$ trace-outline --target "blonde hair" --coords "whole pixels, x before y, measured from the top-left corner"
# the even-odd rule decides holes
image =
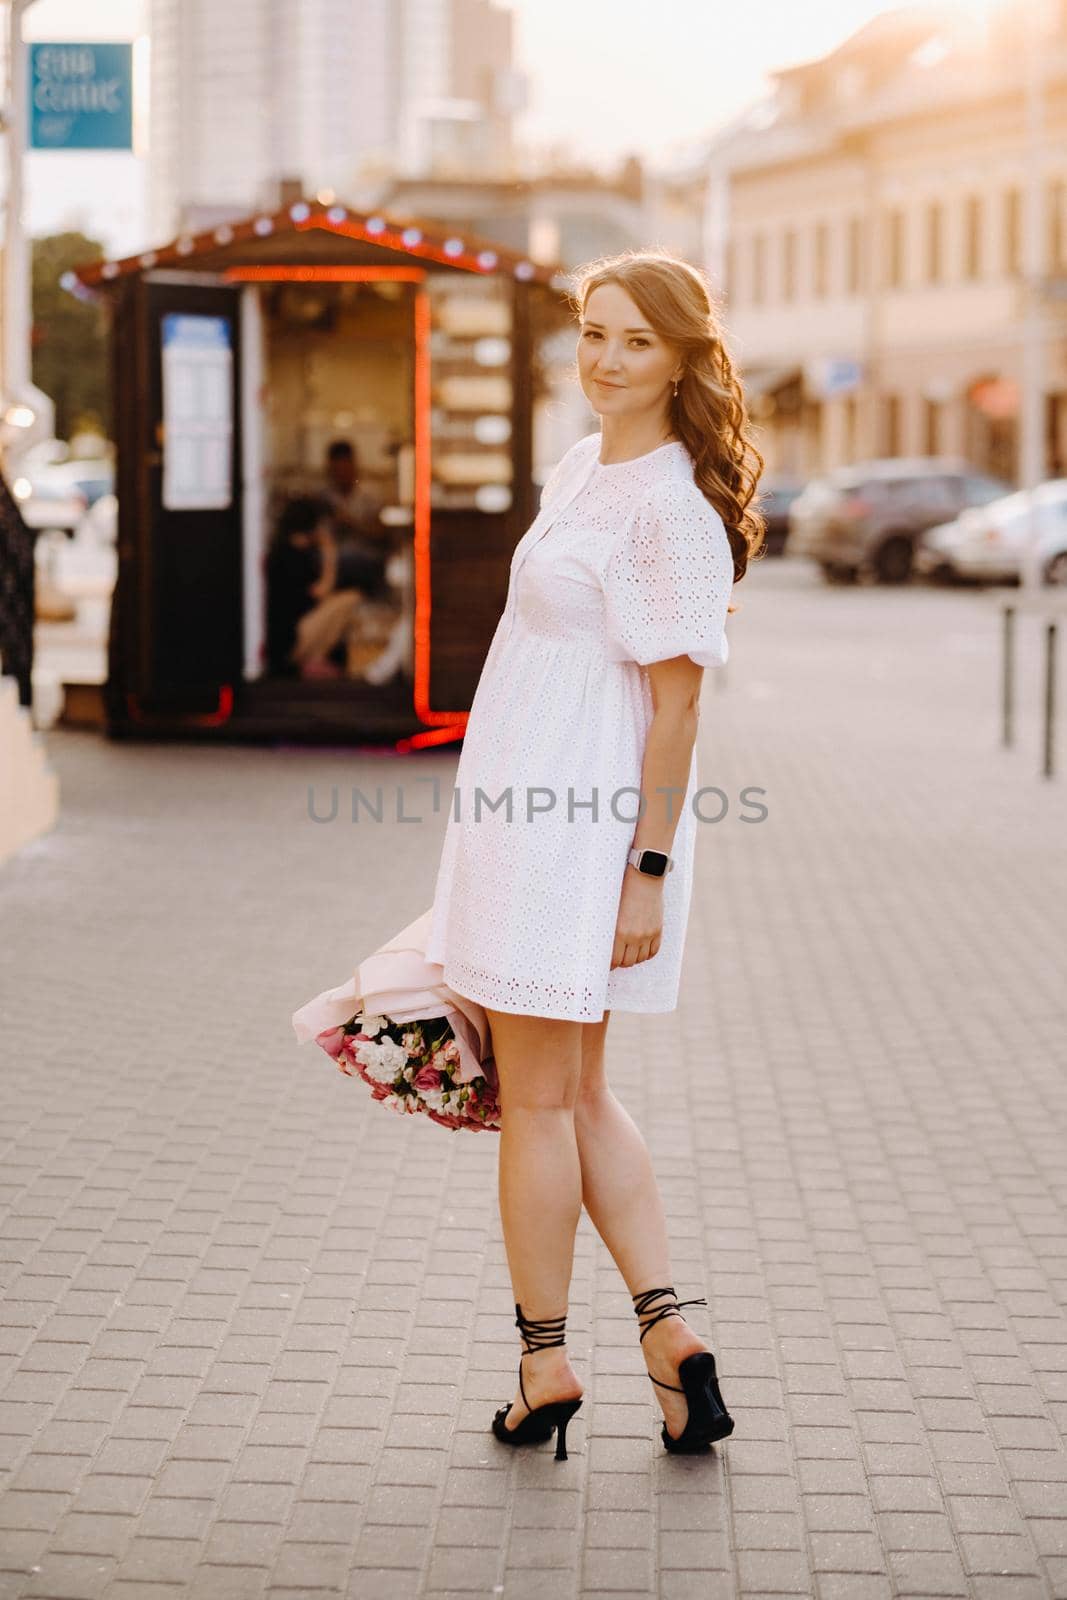
[[[593,261],[575,273],[572,299],[577,315],[583,317],[590,294],[601,285],[616,283],[630,296],[657,335],[678,351],[686,369],[668,406],[672,429],[693,458],[695,483],[723,520],[733,554],[735,583],[744,576],[749,560],[757,557],[765,541],[765,518],[751,506],[765,462],[752,440],[743,390],[724,342],[719,308],[703,274],[689,263],[664,251],[629,252]]]

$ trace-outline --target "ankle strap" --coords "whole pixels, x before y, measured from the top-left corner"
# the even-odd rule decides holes
[[[673,1286],[663,1288],[646,1290],[632,1296],[635,1312],[639,1319],[650,1318],[647,1322],[642,1321],[640,1338],[641,1342],[649,1330],[665,1317],[672,1315],[681,1315],[680,1307],[692,1305],[707,1305],[707,1301],[704,1297],[685,1301],[678,1301]],[[661,1296],[672,1296],[673,1303],[657,1308],[653,1313],[650,1309],[654,1301]]]
[[[558,1318],[537,1320],[528,1318],[522,1313],[520,1303],[515,1303],[516,1323],[528,1348],[524,1353],[530,1353],[535,1350],[565,1345],[565,1335],[566,1315]]]

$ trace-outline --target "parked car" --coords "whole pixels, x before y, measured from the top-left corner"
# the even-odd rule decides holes
[[[90,541],[99,546],[115,546],[117,542],[118,502],[115,494],[105,494],[97,499],[85,513],[79,524],[75,534],[76,540],[82,539]]]
[[[803,481],[783,478],[773,478],[761,482],[758,493],[757,505],[766,522],[765,549],[768,557],[782,555],[786,544],[789,525],[789,509],[803,489]]]
[[[872,460],[841,468],[811,481],[791,505],[786,553],[805,555],[815,560],[830,581],[850,580],[868,572],[881,582],[900,583],[911,578],[916,541],[926,529],[958,516],[965,508],[983,505],[1008,493],[1011,486],[977,471],[958,458],[919,457]]]
[[[1036,527],[1038,565],[1045,583],[1067,584],[1067,478],[1046,481],[1033,491],[1018,491],[978,508],[967,510],[954,520],[926,530],[916,551],[916,569],[935,579],[968,579],[996,583],[1020,580],[1034,527]]]
[[[102,497],[114,492],[114,469],[109,459],[95,459],[77,459],[26,470],[13,483],[13,492],[27,526],[36,529],[58,529],[72,535],[84,515]]]
[[[20,512],[27,527],[37,531],[54,530],[71,534],[87,509],[87,499],[72,486],[40,478],[35,481],[21,475],[12,483],[12,492],[19,505]]]

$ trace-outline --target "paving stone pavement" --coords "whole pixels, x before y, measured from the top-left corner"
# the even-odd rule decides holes
[[[688,1314],[714,1344],[738,1431],[707,1459],[665,1455],[625,1287],[586,1217],[579,1232],[569,1329],[586,1396],[564,1465],[542,1450],[506,1452],[487,1433],[492,1410],[513,1394],[518,1349],[496,1204],[496,1140],[392,1117],[290,1031],[290,1012],[429,904],[444,813],[419,824],[309,821],[308,794],[363,787],[454,775],[455,754],[120,745],[56,729],[46,740],[63,785],[61,824],[1,870],[3,1311],[0,1351],[0,1596],[83,1600],[342,1596],[349,1600],[635,1595],[667,1600],[926,1597],[1033,1600],[1067,1596],[1067,1390],[1063,779],[1041,782],[1034,708],[1027,708],[1015,753],[997,746],[997,611],[974,592],[822,588],[804,566],[773,565],[745,581],[727,672],[706,675],[700,777],[730,797],[726,819],[701,829],[682,1001],[670,1016],[616,1015],[609,1030],[610,1074],[647,1135],[672,1219],[678,1294],[710,1300]],[[743,787],[765,789],[766,821],[739,820]],[[1024,638],[1020,686],[1038,682],[1033,643]]]

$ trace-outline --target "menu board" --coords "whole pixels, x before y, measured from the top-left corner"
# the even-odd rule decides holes
[[[512,434],[513,383],[512,372],[512,311],[508,285],[500,279],[456,277],[432,275],[427,283],[431,307],[432,434],[433,450],[431,504],[436,507],[504,512],[511,506],[513,473]]]
[[[228,317],[174,312],[162,317],[162,388],[164,440],[162,502],[166,510],[225,509],[232,503],[233,374],[232,324]]]

